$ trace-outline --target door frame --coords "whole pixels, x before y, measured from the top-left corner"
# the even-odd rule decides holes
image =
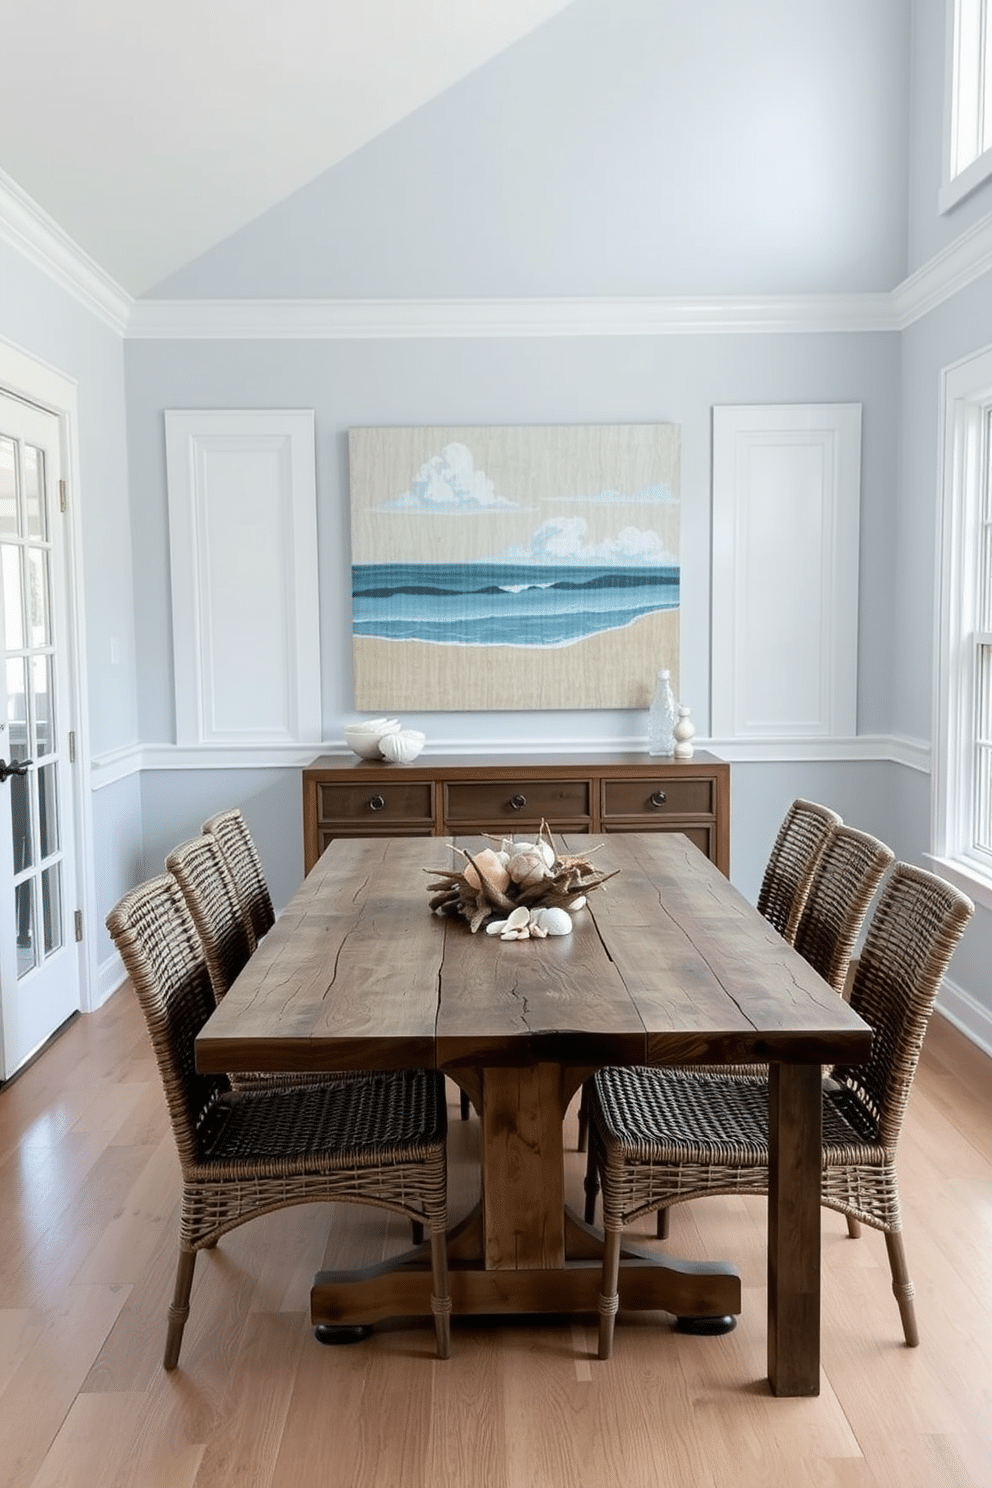
[[[83,598],[81,498],[78,445],[78,398],[76,381],[0,335],[0,389],[37,406],[56,417],[59,423],[61,466],[57,479],[65,480],[69,504],[63,520],[65,595],[69,634],[64,639],[64,662],[70,709],[68,725],[76,734],[75,762],[66,766],[72,771],[73,787],[72,823],[78,907],[83,916],[83,938],[76,946],[81,1011],[93,1011],[97,984],[95,958],[97,947],[95,874],[91,847],[93,834],[86,673],[85,620]]]

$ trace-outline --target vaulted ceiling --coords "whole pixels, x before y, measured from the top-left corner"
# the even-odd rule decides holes
[[[338,162],[567,6],[572,0],[214,0],[169,0],[156,6],[136,0],[0,0],[0,169],[128,294],[139,295]]]

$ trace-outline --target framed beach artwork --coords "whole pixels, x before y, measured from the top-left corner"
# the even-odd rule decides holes
[[[679,649],[679,427],[655,425],[441,428],[354,428],[349,431],[355,708],[362,711],[647,708],[659,668],[668,666],[677,696]]]

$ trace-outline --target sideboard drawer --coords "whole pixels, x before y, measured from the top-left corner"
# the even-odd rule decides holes
[[[666,817],[713,817],[716,813],[716,779],[700,776],[689,778],[670,778],[662,781],[656,778],[603,780],[602,817],[605,828],[610,818],[637,818],[649,827]]]
[[[384,828],[419,825],[430,831],[434,820],[433,782],[427,781],[405,781],[401,779],[361,783],[318,783],[316,789],[317,825],[346,825],[353,831],[366,823],[370,831],[381,832]]]
[[[451,828],[460,823],[511,823],[515,820],[565,822],[577,826],[591,817],[591,783],[586,779],[509,780],[464,782],[448,782],[445,787],[444,821]]]
[[[730,765],[702,751],[689,761],[649,757],[638,751],[592,751],[559,758],[496,755],[420,756],[408,764],[322,756],[303,771],[304,863],[308,873],[328,843],[336,837],[451,835],[534,838],[544,820],[552,832],[588,834],[657,831],[682,832],[729,875]]]

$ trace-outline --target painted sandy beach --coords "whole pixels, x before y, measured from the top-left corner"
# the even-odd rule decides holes
[[[678,692],[679,611],[673,610],[643,616],[624,630],[599,633],[566,647],[538,650],[525,648],[440,646],[414,641],[396,642],[354,637],[355,697],[359,711],[431,711],[439,694],[451,698],[447,709],[509,711],[534,706],[530,699],[537,698],[542,709],[648,708],[658,666],[670,666],[676,696]],[[643,657],[657,658],[657,662],[645,670]]]

